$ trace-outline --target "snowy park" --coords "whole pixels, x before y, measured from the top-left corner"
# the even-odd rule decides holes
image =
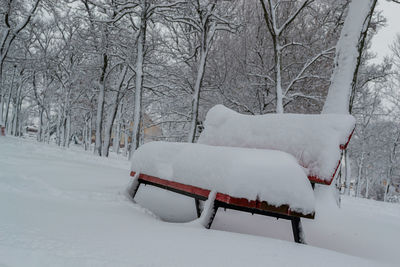
[[[148,186],[138,193],[137,204],[133,203],[126,194],[126,189],[131,180],[129,176],[130,162],[115,158],[103,159],[75,149],[66,150],[53,145],[46,145],[27,140],[6,137],[0,139],[2,171],[0,175],[0,266],[245,266],[294,266],[395,266],[398,261],[397,246],[400,235],[399,227],[400,215],[399,205],[349,197],[343,198],[340,210],[324,190],[316,191],[316,220],[304,220],[304,224],[308,245],[294,244],[287,222],[268,217],[226,210],[219,212],[211,229],[207,230],[196,223],[192,199]],[[159,214],[154,215],[149,209]]]
[[[190,266],[399,266],[400,218],[400,18],[400,0],[44,0],[0,0],[0,267],[117,266],[158,266],[163,267]]]

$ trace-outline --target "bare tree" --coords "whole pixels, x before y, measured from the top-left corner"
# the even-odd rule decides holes
[[[26,27],[29,23],[34,15],[38,7],[41,0],[35,0],[30,8],[26,10],[26,6],[22,3],[13,3],[13,0],[1,0],[2,12],[0,13],[3,18],[4,23],[0,24],[0,91],[0,124],[3,124],[4,89],[2,87],[3,82],[2,79],[4,63],[9,52],[15,40]],[[21,13],[25,15],[21,18],[20,17]]]

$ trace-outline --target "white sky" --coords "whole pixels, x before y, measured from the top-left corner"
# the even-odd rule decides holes
[[[384,0],[378,0],[378,4],[377,9],[383,11],[382,15],[387,18],[387,26],[379,30],[377,35],[375,35],[372,41],[372,46],[371,48],[373,52],[377,53],[377,61],[381,61],[384,56],[390,55],[390,50],[389,45],[391,45],[395,38],[396,34],[400,34],[400,4],[398,4]]]

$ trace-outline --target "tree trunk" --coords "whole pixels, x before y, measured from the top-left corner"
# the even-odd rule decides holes
[[[43,113],[44,111],[42,107],[40,105],[39,107],[39,127],[37,135],[37,141],[42,142],[43,128]]]
[[[82,132],[82,141],[84,142],[82,142],[84,150],[87,151],[88,149],[87,137],[88,133],[88,119],[85,115],[84,120],[85,124],[84,124]]]
[[[358,70],[361,63],[361,58],[369,25],[377,0],[352,0],[349,6],[349,10],[342,29],[336,48],[335,66],[330,85],[327,98],[324,105],[322,113],[332,113],[347,114],[350,112],[351,104],[351,95],[354,99],[354,92],[357,80]]]
[[[69,112],[66,119],[66,146],[69,148],[71,140],[71,131],[72,133],[71,124],[71,117],[70,112]]]
[[[132,140],[132,144],[130,149],[129,158],[131,158],[135,150],[139,147],[140,141],[141,124],[142,116],[142,105],[143,83],[143,70],[144,52],[144,48],[146,40],[147,20],[147,5],[146,0],[141,0],[141,19],[140,23],[137,50],[136,74],[135,87],[134,114],[133,123]]]
[[[114,98],[113,102],[114,102],[110,109],[110,113],[108,117],[108,119],[105,126],[105,132],[103,148],[103,156],[108,157],[109,155],[109,151],[112,135],[112,129],[116,115],[118,107],[118,102],[119,94],[117,93]],[[114,136],[114,143],[115,141],[115,134]]]
[[[344,152],[345,171],[345,195],[350,195],[350,191],[351,177],[351,169],[349,155],[347,148]]]
[[[123,106],[122,102],[119,106],[117,114],[116,128],[114,136],[113,149],[114,152],[118,154],[120,149],[120,145],[121,127],[121,121]]]
[[[386,182],[385,190],[384,195],[384,202],[387,202],[388,198],[388,196],[390,188],[390,183],[391,183],[390,179],[387,179]]]
[[[22,136],[22,126],[21,119],[22,101],[22,96],[21,98],[22,90],[22,86],[19,86],[19,90],[17,100],[17,110],[16,115],[15,126],[14,135],[17,136]]]
[[[106,123],[105,130],[105,135],[103,147],[103,155],[107,157],[109,156],[109,150],[111,141],[112,133],[112,127],[113,127],[116,116],[118,110],[120,98],[120,93],[127,71],[127,66],[125,66],[120,74],[120,76],[117,85],[117,91],[115,94],[108,119]],[[115,141],[115,134],[114,136],[114,143]]]
[[[66,117],[63,117],[61,127],[61,132],[62,142],[62,146],[65,147],[66,145]]]
[[[361,157],[358,168],[357,183],[355,195],[357,197],[359,197],[361,189],[361,179],[363,167],[364,161],[364,152],[362,152]]]
[[[129,147],[129,133],[130,127],[127,127],[125,123],[124,128],[124,156],[128,156],[129,150],[130,150]]]
[[[50,116],[49,114],[51,113],[50,106],[49,106],[48,110],[50,111],[48,112],[46,112],[46,141],[49,145],[50,142],[51,136],[50,130],[51,132],[51,123]]]
[[[6,109],[5,122],[5,126],[7,129],[9,128],[8,125],[9,124],[8,121],[10,105],[12,96],[12,92],[14,85],[15,76],[16,68],[14,67],[12,79],[11,85],[9,89],[8,96],[7,104],[6,105]]]
[[[201,52],[201,57],[199,62],[197,75],[192,98],[192,107],[191,116],[190,129],[188,138],[188,142],[193,143],[195,140],[196,131],[197,127],[198,115],[199,107],[200,93],[202,82],[204,75],[206,62],[207,52],[204,48]]]
[[[56,144],[59,146],[61,146],[61,120],[62,122],[61,118],[61,114],[58,114],[58,118],[56,119],[58,119],[56,131],[57,138],[56,139]]]
[[[4,95],[3,97],[2,93],[0,89],[0,125],[1,125],[5,124],[3,122],[3,116],[4,100]]]
[[[88,136],[88,149],[91,149],[92,144],[93,128],[93,115],[91,112],[90,115],[89,125]]]
[[[103,119],[105,96],[105,77],[107,69],[108,61],[108,55],[105,53],[103,53],[103,61],[102,72],[100,78],[100,85],[98,99],[97,111],[96,122],[96,132],[95,145],[95,149],[94,153],[100,156],[102,155],[102,135],[103,123]]]

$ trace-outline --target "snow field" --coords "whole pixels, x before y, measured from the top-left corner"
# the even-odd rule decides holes
[[[317,202],[317,219],[303,221],[309,246],[301,245],[269,237],[292,240],[290,229],[281,220],[242,213],[219,211],[211,230],[202,229],[195,223],[168,223],[160,220],[140,206],[150,207],[162,220],[172,215],[176,220],[189,220],[195,217],[193,200],[148,186],[139,188],[137,200],[142,206],[132,203],[125,195],[125,190],[130,181],[129,172],[129,162],[115,159],[103,159],[81,151],[65,150],[53,146],[7,137],[0,139],[0,266],[186,266],[385,266],[384,262],[393,264],[397,262],[397,245],[399,238],[399,207],[371,201],[357,201],[345,198],[341,210],[331,210],[326,201]],[[344,251],[347,255],[331,250]],[[322,249],[315,246],[330,248]]]

